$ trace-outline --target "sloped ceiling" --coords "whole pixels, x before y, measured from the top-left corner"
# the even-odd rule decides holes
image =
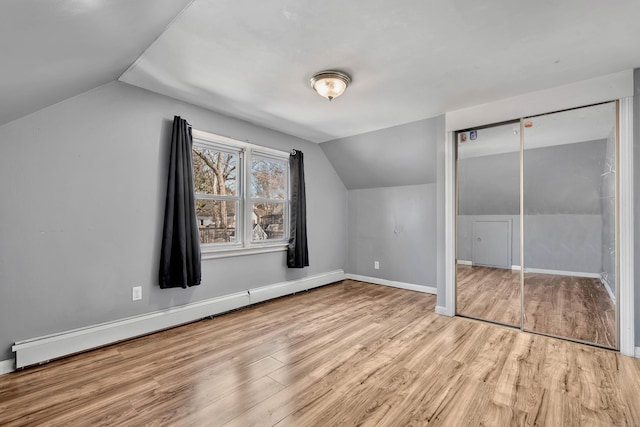
[[[426,184],[434,184],[436,180],[436,156],[432,155],[437,151],[437,131],[439,118],[432,118],[334,140],[321,144],[321,148],[348,190],[358,189]]]
[[[614,2],[576,0],[515,2],[510,0],[396,0],[311,1],[307,0],[125,0],[7,0],[0,5],[0,52],[3,64],[0,70],[0,124],[114,79],[122,81],[315,142],[333,140],[435,116],[448,111],[633,68],[640,67],[640,26],[636,22],[640,12],[639,0],[621,0]],[[312,92],[307,81],[314,72],[334,68],[350,73],[354,80],[346,94],[330,103]]]
[[[32,0],[3,0],[0,4],[0,125],[93,88],[117,79],[144,51],[191,0],[58,0],[54,1]]]

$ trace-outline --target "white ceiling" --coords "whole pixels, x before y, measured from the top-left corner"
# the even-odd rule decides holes
[[[60,0],[53,3],[39,0],[5,0],[0,7],[0,99],[0,124],[120,76],[119,80],[318,143],[422,119],[458,109],[640,66],[640,0],[606,2],[599,0],[543,0],[524,2],[509,0],[352,0],[348,1],[272,0],[160,0]],[[354,82],[343,96],[330,102],[313,93],[307,82],[312,73],[326,69],[338,69],[350,73]]]

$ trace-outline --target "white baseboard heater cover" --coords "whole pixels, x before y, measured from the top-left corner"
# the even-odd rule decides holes
[[[115,321],[17,342],[11,347],[16,356],[15,367],[20,368],[45,362],[57,358],[173,327],[270,299],[310,289],[343,280],[345,276],[343,269],[262,287],[154,312]]]

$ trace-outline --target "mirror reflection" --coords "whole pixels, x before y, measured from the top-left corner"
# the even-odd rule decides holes
[[[520,257],[520,122],[513,123],[457,133],[457,271],[456,306],[457,314],[475,318],[519,327],[521,323],[520,274],[518,268]]]
[[[616,292],[616,173],[615,102],[524,119],[523,181],[524,185],[524,329],[615,348],[617,344],[615,296]]]

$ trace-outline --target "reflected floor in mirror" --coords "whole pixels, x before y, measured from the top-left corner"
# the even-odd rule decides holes
[[[457,314],[519,327],[521,322],[520,299],[520,272],[505,269],[477,266],[457,265],[457,299],[456,306]]]
[[[525,312],[524,330],[546,333],[576,339],[610,347],[616,347],[615,306],[600,279],[591,278],[531,273],[526,273],[524,290]]]
[[[556,335],[610,347],[616,347],[615,307],[605,288],[598,279],[580,277],[527,273],[525,277],[525,330]],[[462,315],[518,326],[520,325],[520,272],[511,270],[477,266],[458,265],[457,270],[457,312]]]

